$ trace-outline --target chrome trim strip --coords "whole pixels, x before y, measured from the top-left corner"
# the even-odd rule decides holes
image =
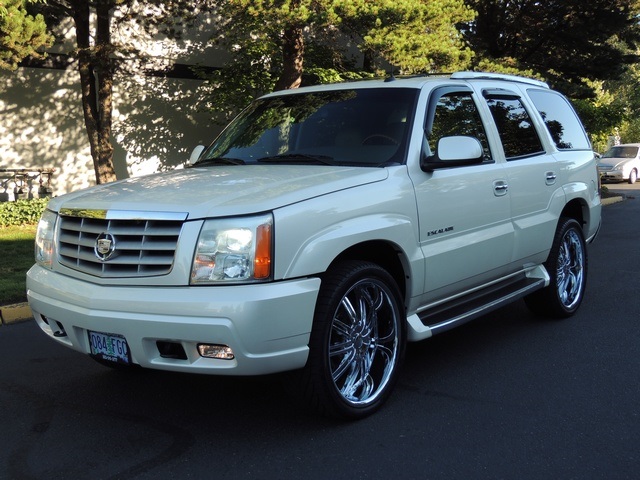
[[[185,212],[165,212],[145,211],[111,210],[89,209],[63,208],[58,212],[62,216],[110,220],[149,220],[172,221],[185,221],[189,214]]]
[[[449,330],[457,326],[468,322],[485,314],[495,310],[519,298],[523,297],[529,293],[543,287],[545,282],[542,278],[535,282],[511,293],[505,296],[483,305],[458,316],[430,326],[431,335]]]
[[[536,268],[534,267],[528,267],[513,273],[505,276],[459,293],[422,306],[416,309],[415,313],[419,314],[434,307],[450,302],[478,291],[507,280],[524,274],[526,276]]]

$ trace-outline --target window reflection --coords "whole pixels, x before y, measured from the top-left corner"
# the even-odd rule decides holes
[[[544,151],[540,140],[534,126],[528,113],[518,98],[488,98],[487,103],[492,114],[504,148],[506,159],[512,159],[539,154]]]
[[[529,95],[535,106],[541,115],[550,134],[557,148],[561,150],[591,149],[590,143],[586,134],[573,109],[567,100],[562,96],[552,91],[538,90],[533,89],[528,91]]]
[[[391,163],[404,163],[408,138],[415,107],[418,90],[402,88],[370,89],[366,88],[318,92],[304,92],[264,98],[255,102],[248,108],[218,137],[201,158],[200,163],[217,160],[238,163],[283,163],[378,166]]]

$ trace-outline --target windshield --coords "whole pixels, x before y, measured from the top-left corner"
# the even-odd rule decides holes
[[[638,151],[638,147],[632,146],[614,146],[607,151],[603,156],[603,158],[636,158]]]
[[[213,164],[287,163],[356,166],[380,166],[404,163],[410,127],[410,120],[413,116],[418,90],[401,88],[372,88],[297,93],[257,100],[229,125],[200,158],[196,165]]]

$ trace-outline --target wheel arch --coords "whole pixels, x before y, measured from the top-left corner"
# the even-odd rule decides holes
[[[399,289],[403,299],[403,304],[407,306],[407,292],[410,291],[409,284],[411,280],[408,261],[401,248],[388,241],[380,240],[373,240],[360,243],[352,246],[339,254],[331,263],[328,268],[329,270],[333,266],[346,261],[352,260],[369,261],[378,265],[388,272],[394,279]]]
[[[325,225],[320,224],[323,218],[318,218],[316,224],[304,222],[297,230],[293,225],[286,229],[281,227],[282,237],[288,241],[276,242],[276,278],[281,279],[315,276],[321,277],[338,263],[350,260],[368,261],[377,264],[387,271],[396,282],[402,296],[403,305],[408,305],[408,299],[414,296],[424,288],[424,270],[423,255],[419,245],[414,220],[406,215],[390,214],[382,215],[376,214],[338,221]]]
[[[576,219],[581,226],[586,238],[588,235],[590,220],[590,214],[589,207],[585,201],[580,198],[575,198],[567,203],[560,214],[559,223],[563,217]]]

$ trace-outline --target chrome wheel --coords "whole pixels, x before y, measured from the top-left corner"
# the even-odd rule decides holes
[[[373,413],[381,407],[390,395],[397,380],[404,355],[406,343],[406,326],[402,297],[394,278],[385,270],[376,264],[364,261],[347,261],[333,267],[324,275],[317,301],[315,316],[309,344],[309,357],[302,375],[304,396],[311,406],[325,415],[346,418],[362,418]]]
[[[571,310],[582,297],[582,291],[585,285],[584,278],[585,253],[584,248],[584,243],[575,230],[568,230],[564,236],[559,252],[556,276],[557,280],[557,291],[558,297],[565,308]]]
[[[378,280],[368,279],[357,283],[345,294],[333,316],[329,341],[329,364],[334,385],[345,400],[355,406],[373,402],[386,387],[395,366],[398,353],[398,324],[399,320],[391,293],[385,285]]]
[[[548,286],[525,297],[526,304],[534,313],[555,318],[565,318],[575,314],[583,299],[586,286],[587,270],[587,251],[580,223],[574,219],[568,218],[562,218],[558,226],[548,258],[544,265],[550,277],[550,282]]]

